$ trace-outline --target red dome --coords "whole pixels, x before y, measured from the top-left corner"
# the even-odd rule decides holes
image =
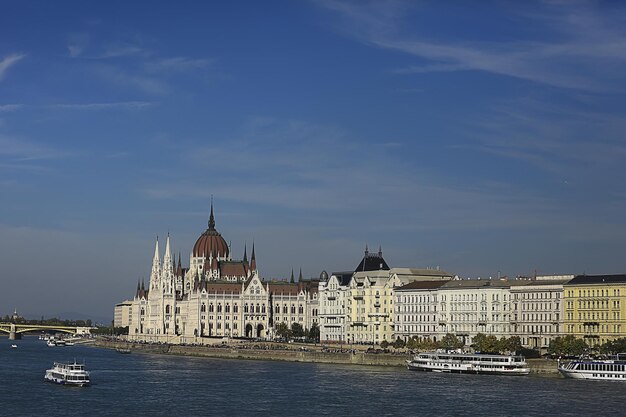
[[[228,258],[229,252],[228,246],[224,238],[215,230],[207,230],[199,237],[194,246],[193,251],[193,257],[207,257],[212,256],[213,258],[220,257],[224,257]]]
[[[211,204],[211,211],[208,228],[198,239],[195,244],[193,250],[193,257],[204,257],[209,258],[211,255],[214,259],[218,257],[224,258],[228,258],[229,252],[228,246],[225,240],[215,228],[215,222],[213,212],[213,207]]]

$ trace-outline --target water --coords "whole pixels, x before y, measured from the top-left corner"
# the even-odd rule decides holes
[[[18,342],[18,349],[10,349],[11,341],[0,337],[0,416],[164,416],[214,416],[247,415],[282,416],[305,415],[431,416],[436,415],[543,416],[626,415],[623,404],[626,383],[579,381],[556,378],[456,375],[411,372],[402,368],[395,368],[253,361],[222,360],[141,354],[123,355],[111,350],[83,346],[63,347],[47,347],[43,342],[29,336]],[[55,361],[74,360],[85,361],[92,377],[92,386],[85,388],[66,387],[43,382],[44,371]]]

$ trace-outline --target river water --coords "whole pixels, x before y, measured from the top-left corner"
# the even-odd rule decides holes
[[[11,342],[4,336],[0,341],[0,416],[217,416],[246,415],[281,416],[307,415],[428,416],[457,415],[488,416],[547,416],[626,415],[626,383],[566,380],[558,377],[519,377],[418,373],[399,368],[197,358],[133,353],[124,355],[112,350],[84,346],[62,347],[47,347],[44,342],[32,337],[17,341],[18,349],[10,349]],[[74,359],[85,362],[91,372],[92,386],[85,388],[66,387],[43,382],[44,372],[55,361],[70,361]]]

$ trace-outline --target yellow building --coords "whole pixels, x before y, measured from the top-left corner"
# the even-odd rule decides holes
[[[564,285],[564,303],[563,334],[583,338],[590,347],[596,347],[610,340],[626,337],[626,275],[581,275],[577,276]]]

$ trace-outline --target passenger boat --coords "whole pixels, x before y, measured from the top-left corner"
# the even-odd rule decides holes
[[[559,360],[558,365],[559,371],[565,378],[598,380],[617,381],[622,381],[626,382],[626,354],[622,353],[617,355],[614,359],[600,360],[584,358],[563,363]]]
[[[476,354],[445,352],[424,352],[418,354],[411,360],[406,362],[408,370],[453,373],[488,374],[502,375],[528,375],[530,371],[524,356],[502,355]]]
[[[11,344],[11,348],[13,349],[17,349],[18,346],[15,344]]]
[[[117,348],[116,351],[121,354],[130,354],[131,352],[131,350],[127,348]]]
[[[52,347],[57,346],[54,340],[50,339],[52,340],[48,340],[46,343],[48,347]]]
[[[53,368],[46,370],[45,377],[46,381],[64,385],[83,386],[90,386],[90,374],[85,368],[85,364],[80,364],[75,361],[72,363],[67,363],[55,362]]]

